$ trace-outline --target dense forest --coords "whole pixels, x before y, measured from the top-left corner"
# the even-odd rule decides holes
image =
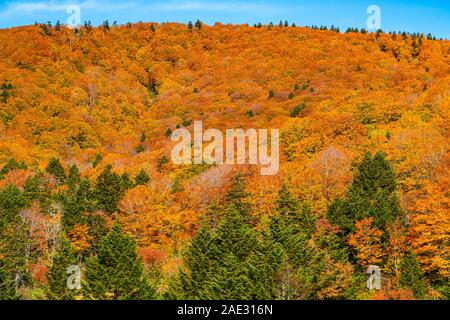
[[[337,28],[299,27],[285,23],[256,26],[191,23],[144,23],[117,25],[106,22],[97,28],[88,23],[76,30],[50,23],[0,30],[0,299],[350,299],[450,299],[450,178],[449,174],[450,40],[438,40],[430,35],[350,29],[342,33]],[[171,162],[172,132],[178,128],[192,129],[195,120],[202,120],[204,128],[280,128],[280,170],[276,176],[261,176],[257,165],[176,165]],[[381,290],[368,290],[366,268],[375,265],[381,268]],[[81,283],[75,288],[68,287],[68,267],[79,266]]]

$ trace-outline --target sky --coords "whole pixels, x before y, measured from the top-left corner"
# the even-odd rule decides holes
[[[259,22],[266,24],[270,22],[276,23],[287,20],[300,26],[311,25],[335,25],[344,30],[348,27],[367,28],[367,21],[372,13],[367,13],[368,6],[375,5],[380,8],[380,27],[385,31],[400,31],[430,33],[437,37],[450,39],[450,0],[398,0],[394,1],[382,0],[360,1],[340,0],[336,1],[326,0],[218,0],[138,0],[128,1],[106,0],[5,0],[0,0],[0,28],[7,28],[17,26],[50,21],[54,23],[59,19],[63,24],[67,21],[72,12],[67,13],[67,8],[71,5],[78,5],[80,9],[81,23],[90,20],[94,25],[98,25],[107,19],[111,22],[116,21],[120,24],[131,22],[187,22],[199,19],[208,25],[216,22],[240,24],[247,23],[252,25]]]

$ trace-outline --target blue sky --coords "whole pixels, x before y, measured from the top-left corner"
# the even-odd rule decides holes
[[[143,21],[163,22],[168,21],[185,22],[194,21],[198,18],[208,24],[212,24],[217,21],[225,23],[246,23],[253,24],[258,22],[267,23],[272,21],[277,24],[280,20],[287,20],[298,25],[334,25],[344,29],[350,26],[359,28],[365,27],[368,16],[367,9],[369,5],[378,5],[381,10],[381,29],[389,31],[430,32],[438,37],[450,38],[450,0],[431,0],[425,1],[411,0],[407,1],[403,0],[392,1],[384,0],[359,1],[341,0],[337,1],[325,0],[280,0],[274,1],[260,0],[163,0],[145,1],[141,0],[127,1],[105,0],[0,0],[0,28],[31,24],[36,21],[42,22],[59,20],[64,23],[70,15],[66,11],[68,6],[72,4],[79,5],[81,10],[81,21],[90,20],[96,25],[107,19],[111,22],[115,20],[120,23]]]

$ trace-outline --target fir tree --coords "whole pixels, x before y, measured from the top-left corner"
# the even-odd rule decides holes
[[[27,167],[25,163],[23,162],[18,162],[13,158],[11,158],[2,168],[0,171],[0,179],[2,179],[4,175],[8,173],[9,171],[14,170],[26,169]]]
[[[197,20],[195,24],[195,28],[198,28],[196,29],[201,30],[203,26],[203,23],[199,20]]]
[[[74,289],[69,289],[67,285],[67,280],[69,276],[67,272],[68,268],[73,265],[77,265],[77,258],[69,241],[65,237],[61,237],[58,249],[52,259],[52,262],[48,272],[46,274],[48,284],[47,289],[47,294],[50,300],[69,300],[73,299],[76,292]]]
[[[143,185],[147,184],[150,180],[150,178],[149,176],[144,169],[141,169],[137,176],[135,178],[135,185]]]
[[[406,288],[412,289],[416,298],[423,298],[426,293],[426,286],[424,280],[424,276],[419,264],[416,259],[414,254],[411,251],[404,256],[400,268],[401,272],[399,282],[400,286]]]
[[[152,287],[143,276],[143,268],[142,263],[137,254],[136,242],[128,236],[123,234],[120,225],[115,223],[110,231],[100,242],[98,248],[98,254],[88,259],[86,263],[85,282],[84,292],[86,297],[94,299],[128,300],[133,299],[152,299],[154,296],[154,291]]]
[[[73,189],[73,188],[81,182],[81,177],[78,169],[76,165],[75,164],[71,166],[69,170],[69,173],[67,181],[68,186]]]
[[[14,281],[11,278],[10,274],[6,268],[5,264],[4,264],[3,260],[0,260],[0,300],[16,300],[19,298],[16,292],[16,289]]]
[[[373,157],[367,153],[359,165],[354,177],[352,184],[348,190],[346,199],[337,199],[330,207],[327,214],[327,218],[333,223],[339,226],[343,233],[345,235],[352,231],[354,222],[361,220],[367,217],[373,217],[375,226],[379,229],[385,229],[386,224],[393,221],[402,215],[402,211],[399,204],[399,200],[396,193],[396,181],[394,172],[389,163],[380,151]]]
[[[102,172],[97,178],[93,192],[94,197],[97,202],[97,208],[111,214],[117,210],[118,203],[124,192],[124,182],[122,178],[118,175],[112,171],[112,165],[107,165]]]
[[[266,245],[259,237],[251,223],[249,207],[245,203],[246,194],[242,178],[237,175],[235,183],[226,196],[226,206],[222,218],[218,221],[205,221],[192,242],[184,256],[184,265],[177,280],[172,286],[171,291],[172,297],[191,299],[267,299],[274,297],[274,277],[276,264],[272,262],[277,255],[272,253],[272,247]]]
[[[63,167],[60,162],[58,158],[52,158],[48,164],[46,168],[46,172],[52,175],[53,175],[56,180],[57,185],[60,185],[64,183],[66,179],[67,178]]]
[[[69,192],[64,195],[62,200],[63,206],[63,211],[62,222],[67,232],[76,224],[83,224],[86,222],[86,218],[82,213],[93,211],[95,207],[89,179],[85,178],[73,189],[69,190]]]

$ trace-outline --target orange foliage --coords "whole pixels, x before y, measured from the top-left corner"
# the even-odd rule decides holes
[[[86,251],[91,245],[90,241],[94,238],[92,238],[89,233],[89,229],[87,225],[83,225],[77,224],[69,231],[68,236],[68,238],[73,248],[76,253],[82,253]]]
[[[358,263],[364,267],[370,265],[375,265],[381,262],[384,254],[382,250],[381,240],[382,232],[372,226],[373,222],[373,218],[366,218],[362,220],[355,223],[356,231],[348,237],[348,244],[356,250],[357,254]]]

